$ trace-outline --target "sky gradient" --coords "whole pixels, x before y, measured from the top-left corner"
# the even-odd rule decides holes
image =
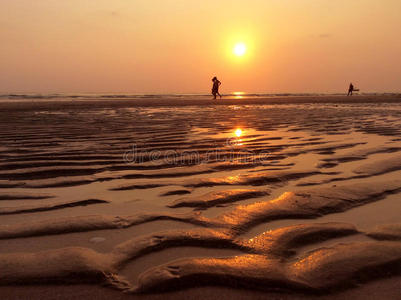
[[[209,93],[211,88],[211,77],[216,76],[222,81],[221,92],[345,92],[350,81],[364,92],[401,92],[401,0],[253,0],[244,1],[222,0],[217,1],[167,0],[38,0],[1,0],[0,5],[0,93]],[[232,50],[236,42],[243,42],[248,48],[243,58],[234,56]]]

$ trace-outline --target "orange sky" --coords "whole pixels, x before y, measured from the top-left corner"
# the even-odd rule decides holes
[[[261,92],[345,92],[350,81],[363,91],[392,92],[401,91],[401,0],[256,0],[252,1],[218,0],[95,0],[0,0],[0,93],[18,92],[125,93],[209,93],[211,86],[211,78],[216,75],[222,82],[221,91],[225,93],[236,91]],[[232,49],[238,40],[247,44],[247,53],[239,58],[232,55]]]

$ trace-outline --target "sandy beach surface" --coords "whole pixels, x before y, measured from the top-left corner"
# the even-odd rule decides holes
[[[0,105],[0,299],[7,299],[247,299],[401,299],[401,95],[369,95],[365,96],[251,97],[232,97],[215,101],[200,97],[128,99],[2,99]]]

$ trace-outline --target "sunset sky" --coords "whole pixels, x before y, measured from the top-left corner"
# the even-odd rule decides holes
[[[64,0],[0,0],[0,93],[22,92],[27,93],[210,93],[212,76],[216,76],[222,81],[221,92],[225,93],[237,91],[254,92],[344,92],[351,80],[360,91],[394,92],[401,91],[401,0],[249,0],[245,1],[223,0]],[[244,55],[236,56],[233,51],[237,42],[247,46]]]

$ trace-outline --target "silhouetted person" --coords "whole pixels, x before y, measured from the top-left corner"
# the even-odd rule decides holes
[[[350,83],[348,92],[347,96],[353,95],[352,94],[354,90],[354,87],[352,83]]]
[[[212,93],[213,97],[214,95],[214,99],[216,99],[216,95],[219,95],[220,99],[222,97],[219,93],[219,87],[221,84],[221,82],[216,78],[218,77],[213,77],[212,82],[213,82]]]

